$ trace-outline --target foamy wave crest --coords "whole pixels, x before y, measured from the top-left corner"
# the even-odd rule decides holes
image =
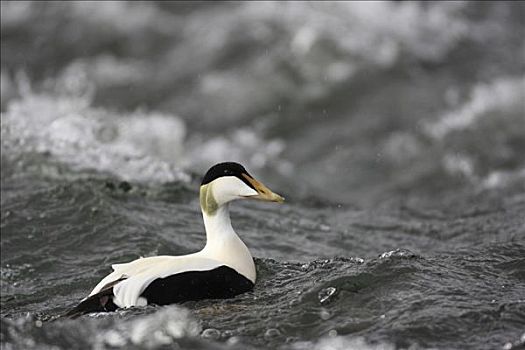
[[[95,65],[88,65],[82,61],[77,61],[67,67],[54,79],[47,80],[44,84],[45,93],[32,92],[31,84],[21,75],[13,85],[20,91],[20,98],[8,101],[6,112],[2,114],[2,149],[7,156],[15,158],[33,153],[67,166],[77,173],[90,170],[100,173],[109,173],[127,181],[154,182],[189,181],[190,177],[180,169],[206,170],[211,164],[227,160],[239,161],[254,169],[270,166],[283,173],[290,173],[292,166],[280,157],[286,145],[282,139],[264,139],[264,127],[247,126],[218,134],[204,135],[197,132],[188,135],[185,123],[176,115],[147,111],[137,111],[125,114],[93,106],[92,100],[100,80],[93,81],[93,72],[102,79],[106,71],[116,63],[110,58],[102,56]],[[121,67],[111,79],[124,80],[133,79],[132,69]]]
[[[379,343],[369,343],[362,337],[337,336],[337,332],[333,331],[333,334],[313,342],[309,341],[295,343],[291,347],[292,350],[395,350],[395,347],[391,344],[381,342]]]
[[[132,345],[150,348],[155,348],[173,344],[175,340],[185,337],[194,337],[200,334],[201,328],[199,322],[192,317],[188,309],[175,306],[169,306],[163,308],[153,314],[144,316],[124,322],[105,332],[97,339],[102,346],[123,347]]]
[[[519,181],[525,177],[525,165],[522,160],[521,154],[525,145],[523,138],[525,131],[524,115],[525,77],[516,78],[501,78],[489,83],[484,83],[474,86],[466,102],[455,109],[444,114],[435,121],[425,124],[423,130],[439,147],[445,151],[442,155],[442,165],[447,172],[454,175],[458,174],[470,180],[482,188],[491,188],[504,186],[515,181]]]
[[[6,29],[32,21],[40,13],[45,16],[55,16],[59,17],[63,16],[72,19],[72,25],[90,25],[102,32],[104,31],[130,34],[139,32],[150,29],[163,30],[168,30],[171,28],[169,18],[153,4],[147,3],[130,3],[114,1],[99,4],[90,2],[65,2],[48,7],[36,1],[29,1],[21,3],[10,3],[2,4],[2,27]]]
[[[440,117],[437,121],[427,124],[425,127],[426,132],[434,138],[442,138],[451,132],[456,131],[460,131],[471,127],[478,121],[485,116],[490,116],[491,112],[510,112],[523,113],[525,90],[525,77],[519,78],[507,78],[499,79],[488,84],[480,84],[474,87],[469,100],[457,109],[449,112]]]
[[[204,67],[212,63],[218,52],[232,50],[241,47],[260,46],[265,54],[255,56],[249,61],[239,62],[245,67],[242,74],[238,74],[238,66],[209,70],[199,81],[202,98],[208,100],[212,111],[222,111],[225,116],[239,119],[253,111],[267,106],[268,102],[279,100],[279,96],[288,96],[293,99],[306,100],[321,98],[328,95],[333,87],[353,79],[357,73],[371,69],[389,69],[404,56],[414,57],[419,60],[440,61],[468,32],[468,25],[458,17],[463,5],[459,3],[443,3],[426,6],[412,2],[401,3],[387,2],[362,3],[357,2],[309,3],[294,2],[282,3],[262,3],[258,2],[232,7],[229,15],[210,18],[195,18],[195,24],[190,23],[186,31],[186,41],[197,36],[203,44],[198,50],[190,46],[185,48],[195,53],[196,58]],[[184,56],[181,49],[175,48],[166,65]],[[211,31],[202,25],[202,20],[208,20],[215,28]],[[223,101],[232,101],[227,106],[235,106],[235,110],[225,109]],[[221,104],[214,101],[219,94]],[[215,86],[228,86],[219,90]]]
[[[293,167],[291,163],[281,158],[282,153],[286,147],[284,140],[275,138],[267,140],[260,135],[255,128],[246,127],[233,130],[231,132],[211,137],[204,137],[201,135],[193,135],[187,143],[186,162],[189,166],[203,170],[211,164],[226,160],[231,160],[239,162],[243,164],[249,164],[250,168],[258,169],[269,166],[284,174],[288,174],[292,171]]]
[[[130,2],[67,2],[44,6],[38,2],[2,4],[2,30],[24,28],[35,36],[53,37],[56,49],[33,55],[34,49],[28,49],[28,60],[48,73],[49,66],[60,60],[66,64],[85,64],[89,77],[99,87],[120,90],[128,96],[146,84],[150,88],[135,95],[129,105],[162,105],[207,124],[220,127],[222,121],[246,121],[265,113],[273,106],[290,101],[307,101],[328,96],[334,87],[351,80],[361,71],[389,69],[406,56],[420,60],[439,61],[473,31],[460,13],[466,4],[458,2],[423,4],[412,2],[334,2],[330,3],[276,2],[237,3],[209,10],[191,11],[183,16],[177,14],[180,8],[155,3]],[[114,57],[110,55],[116,45],[122,53]],[[16,67],[16,62],[6,62],[6,67]],[[116,101],[127,106],[127,101]],[[84,56],[83,62],[75,61]]]
[[[183,153],[183,142],[185,135],[185,124],[176,116],[152,112],[146,113],[136,112],[126,115],[92,107],[89,97],[26,93],[18,100],[13,101],[9,104],[6,112],[2,114],[2,151],[11,156],[33,153],[49,156],[53,159],[70,166],[74,170],[92,170],[110,173],[126,180],[145,181],[167,181],[188,180],[188,176],[176,166]]]

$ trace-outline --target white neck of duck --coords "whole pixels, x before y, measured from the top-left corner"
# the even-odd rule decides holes
[[[204,256],[224,263],[255,283],[256,278],[256,274],[254,262],[249,250],[233,229],[231,222],[228,204],[224,204],[217,207],[215,211],[209,213],[203,208],[201,202],[201,206],[204,222],[207,239],[206,245],[201,252]]]

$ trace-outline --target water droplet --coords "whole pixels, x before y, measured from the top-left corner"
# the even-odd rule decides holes
[[[336,337],[338,334],[337,330],[332,329],[332,330],[329,331],[328,334],[329,337]]]
[[[334,287],[329,287],[321,290],[318,295],[318,298],[321,304],[327,303],[331,301],[331,297],[336,293],[336,288]]]
[[[282,333],[277,329],[275,328],[271,328],[267,330],[266,331],[264,335],[265,338],[268,339],[274,338],[279,336]]]
[[[220,338],[221,334],[219,330],[212,328],[208,328],[203,331],[201,335],[204,338],[210,339],[217,340]]]
[[[35,321],[35,325],[37,328],[41,328],[42,326],[42,321],[38,320]]]

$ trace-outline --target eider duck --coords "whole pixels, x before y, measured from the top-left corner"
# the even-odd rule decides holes
[[[179,256],[158,256],[142,258],[126,263],[112,265],[113,271],[99,282],[87,297],[82,300],[80,304],[65,314],[65,316],[76,317],[86,313],[112,311],[117,309],[152,304],[163,305],[192,300],[228,298],[252,290],[256,280],[256,272],[254,262],[249,250],[233,229],[231,224],[229,212],[229,202],[238,199],[254,199],[282,203],[284,199],[253,178],[242,165],[232,162],[226,162],[215,165],[208,170],[203,179],[200,188],[200,202],[207,239],[205,247],[201,251],[191,254]]]

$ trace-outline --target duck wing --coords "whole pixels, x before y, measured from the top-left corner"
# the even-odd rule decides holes
[[[252,289],[255,284],[232,268],[219,261],[191,254],[186,256],[160,256],[138,259],[129,263],[113,265],[113,272],[100,281],[87,298],[82,300],[80,304],[64,315],[74,318],[85,313],[111,311],[124,307],[142,306],[152,303],[161,305],[191,300],[195,300],[207,298],[228,298]]]

